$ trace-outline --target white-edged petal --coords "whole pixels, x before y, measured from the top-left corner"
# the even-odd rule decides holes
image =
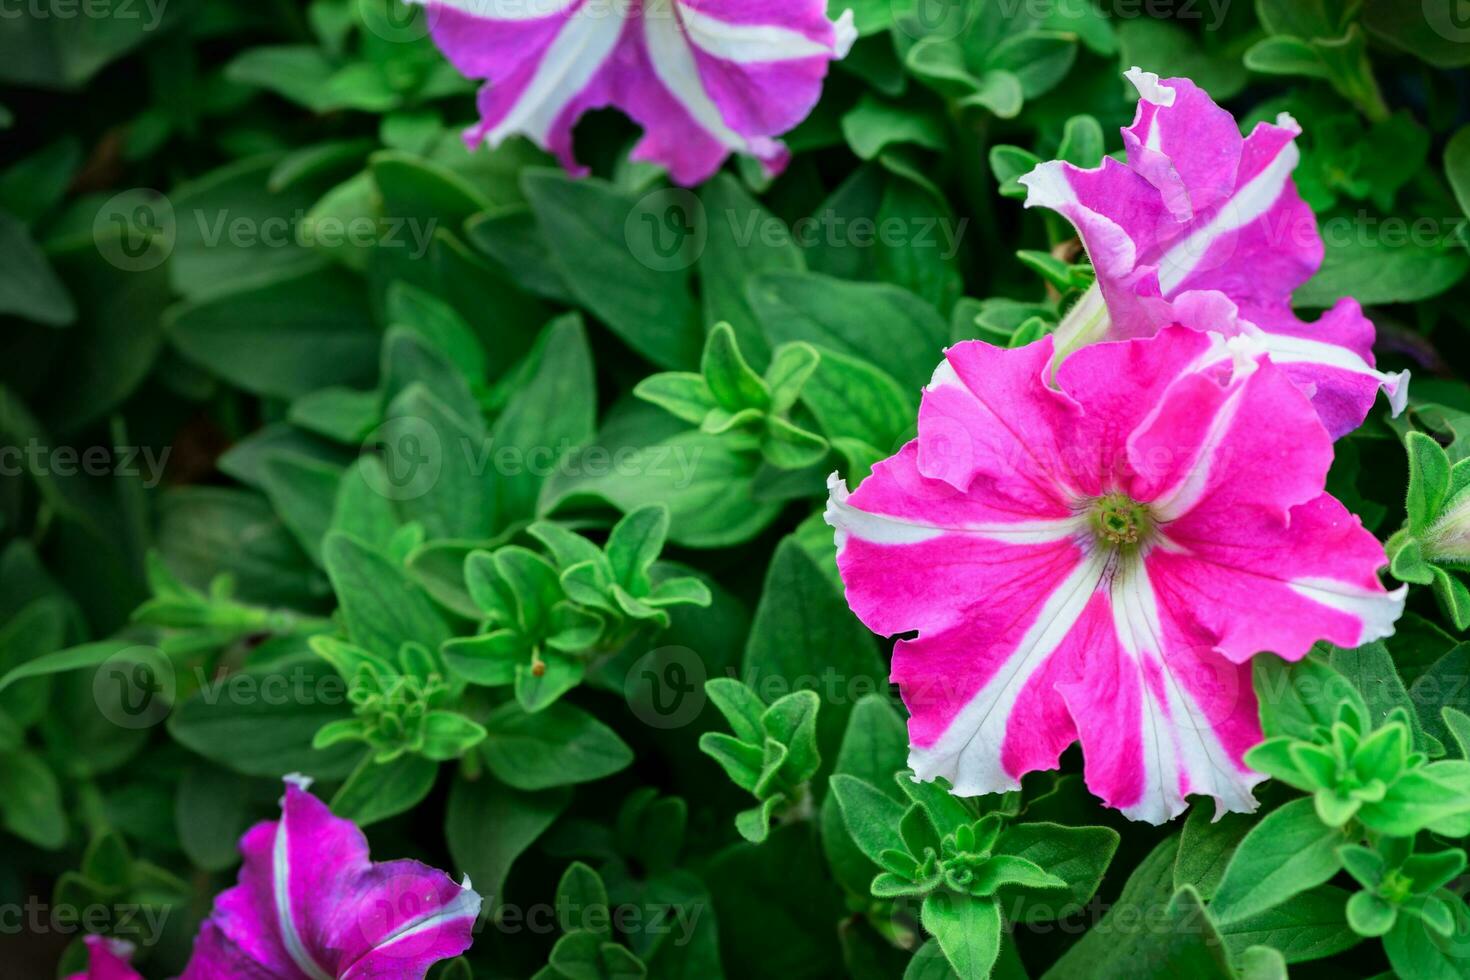
[[[930,747],[911,746],[908,762],[918,779],[927,781],[942,776],[951,781],[955,795],[972,796],[1019,789],[1019,781],[1004,770],[1001,755],[1011,713],[1028,680],[1061,645],[1082,615],[1097,588],[1107,567],[1107,556],[1094,554],[1083,560],[1046,599],[1036,617],[1008,658],[970,701],[956,715],[942,735]]]

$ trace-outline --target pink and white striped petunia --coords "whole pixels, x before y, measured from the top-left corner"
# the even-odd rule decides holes
[[[366,838],[352,822],[333,816],[325,804],[307,791],[307,779],[287,776],[281,820],[254,825],[240,840],[244,863],[236,886],[220,894],[200,933],[183,980],[421,980],[432,963],[459,955],[469,947],[482,899],[465,883],[462,887],[443,872],[411,860],[370,862]]]
[[[825,0],[414,0],[428,5],[433,38],[452,63],[466,76],[488,80],[479,97],[481,122],[465,134],[470,145],[495,144],[519,134],[554,153],[570,172],[585,173],[573,157],[572,129],[583,112],[608,106],[621,107],[645,132],[632,157],[664,165],[678,184],[693,185],[712,175],[732,152],[752,155],[771,173],[785,166],[789,153],[776,138],[802,121],[816,104],[830,62],[846,55],[856,37],[850,10],[834,22],[828,19]]]
[[[87,972],[71,974],[66,980],[142,980],[141,976],[129,965],[133,947],[128,943],[89,934],[85,941],[88,949],[89,959]]]
[[[1261,650],[1297,660],[1320,638],[1349,647],[1391,634],[1405,591],[1387,592],[1375,574],[1386,558],[1380,543],[1323,487],[1333,448],[1306,395],[1248,338],[1231,339],[1173,326],[1150,338],[1086,346],[1052,369],[1053,338],[1010,351],[971,341],[951,348],[922,396],[917,439],[877,466],[853,494],[834,475],[826,518],[836,529],[839,568],[855,615],[880,635],[913,634],[895,644],[892,672],[910,712],[910,765],[922,780],[943,776],[964,796],[1015,790],[1023,773],[1055,768],[1064,749],[1080,739],[1088,789],[1132,818],[1160,823],[1182,812],[1191,793],[1213,796],[1219,812],[1253,810],[1252,787],[1263,778],[1244,767],[1243,753],[1261,739],[1248,661]]]
[[[1061,161],[1047,161],[1019,180],[1028,188],[1027,207],[1044,206],[1063,214],[1076,227],[1097,273],[1097,286],[1074,307],[1057,331],[1059,357],[1090,342],[1150,335],[1168,323],[1257,337],[1276,363],[1307,391],[1334,439],[1359,426],[1382,388],[1396,415],[1406,403],[1408,373],[1388,374],[1375,369],[1372,348],[1375,330],[1354,299],[1344,298],[1312,324],[1292,312],[1291,295],[1321,267],[1324,251],[1314,215],[1297,192],[1291,176],[1299,159],[1297,122],[1283,113],[1274,124],[1262,123],[1243,139],[1234,118],[1186,78],[1161,79],[1136,67],[1125,73],[1141,94],[1134,123],[1123,131],[1127,163],[1106,157],[1100,167],[1087,171]]]

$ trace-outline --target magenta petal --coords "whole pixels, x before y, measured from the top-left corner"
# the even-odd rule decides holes
[[[480,896],[441,872],[413,861],[371,863],[365,837],[353,823],[333,816],[325,804],[307,791],[305,779],[288,776],[281,820],[253,826],[240,841],[244,862],[237,885],[218,896],[212,916],[203,929],[186,980],[226,976],[246,963],[261,976],[295,980],[340,980],[362,977],[422,978],[431,964],[467,950],[480,906]]]
[[[1026,772],[1055,767],[1063,749],[1081,740],[1088,787],[1132,818],[1160,822],[1183,812],[1190,794],[1212,796],[1221,810],[1250,811],[1259,775],[1244,767],[1243,753],[1261,738],[1247,659],[1262,650],[1297,658],[1318,639],[1352,646],[1387,634],[1403,607],[1404,589],[1390,593],[1377,581],[1384,550],[1323,488],[1333,447],[1309,400],[1248,329],[1230,338],[1171,326],[1150,338],[1086,346],[1062,362],[1051,382],[1051,339],[1013,351],[970,342],[953,348],[923,396],[918,439],[878,465],[854,493],[834,478],[826,517],[836,530],[838,565],[853,612],[879,634],[909,634],[894,645],[893,676],[910,711],[910,765],[922,780],[943,776],[964,796],[1015,789]],[[1127,538],[1101,515],[1131,513],[1138,536]]]
[[[129,965],[133,949],[130,943],[89,934],[85,940],[89,955],[88,971],[70,975],[66,980],[142,980],[141,976]]]
[[[479,97],[481,122],[466,135],[472,144],[495,144],[519,134],[556,154],[569,171],[582,172],[572,153],[572,129],[583,112],[605,106],[622,107],[646,132],[632,155],[666,166],[676,183],[694,184],[710,176],[733,151],[754,156],[770,171],[783,167],[788,154],[775,138],[801,122],[816,104],[830,61],[844,57],[856,35],[849,12],[834,22],[827,17],[825,0],[623,0],[420,0],[428,4],[433,38],[464,74],[488,80]]]
[[[247,954],[226,936],[212,920],[206,920],[196,938],[190,959],[180,980],[289,980],[294,980],[302,975],[289,966],[280,972],[264,966]]]
[[[1096,270],[1101,301],[1083,301],[1058,329],[1061,357],[1087,343],[1147,336],[1172,323],[1231,336],[1240,333],[1256,334],[1267,351],[1310,396],[1324,425],[1335,438],[1360,425],[1382,389],[1396,415],[1407,399],[1407,373],[1391,375],[1376,370],[1372,354],[1373,328],[1352,300],[1344,301],[1315,324],[1302,321],[1291,311],[1291,296],[1321,267],[1323,247],[1312,212],[1298,194],[1291,176],[1300,156],[1294,142],[1300,127],[1287,115],[1242,137],[1233,118],[1188,79],[1163,79],[1135,68],[1125,74],[1141,93],[1135,122],[1123,131],[1128,163],[1108,159],[1089,171],[1058,161],[1046,162],[1019,180],[1028,188],[1027,205],[1056,209],[1074,224]]]
[[[421,977],[434,962],[459,955],[471,946],[473,929],[482,902],[478,894],[456,883],[446,874],[415,861],[401,860],[376,864],[353,877],[350,891],[335,910],[324,910],[333,949],[340,951],[336,976],[343,979]]]

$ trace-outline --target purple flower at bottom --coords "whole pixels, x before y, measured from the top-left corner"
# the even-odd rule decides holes
[[[422,978],[433,963],[459,955],[469,947],[482,899],[465,882],[462,887],[443,872],[411,860],[372,863],[363,832],[350,821],[332,816],[326,804],[308,792],[308,779],[288,775],[280,820],[256,825],[240,839],[244,863],[236,886],[220,894],[196,941],[194,952],[181,980],[407,980]]]
[[[834,22],[828,19],[825,0],[415,0],[426,5],[435,42],[461,73],[488,81],[479,94],[480,123],[465,134],[472,147],[520,135],[553,152],[569,171],[585,174],[572,155],[572,130],[583,112],[613,105],[623,110],[645,130],[632,158],[662,164],[678,184],[693,185],[712,175],[733,151],[754,156],[772,173],[783,168],[790,154],[775,138],[806,118],[818,100],[829,63],[846,55],[856,37],[850,11]]]

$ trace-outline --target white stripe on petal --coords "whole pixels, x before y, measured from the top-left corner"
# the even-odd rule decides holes
[[[587,87],[615,50],[626,18],[620,4],[615,11],[588,4],[573,14],[549,46],[529,83],[512,109],[485,137],[493,147],[513,134],[522,134],[544,146],[556,121],[566,107]]]
[[[1151,510],[1159,521],[1167,523],[1185,515],[1199,503],[1207,487],[1211,474],[1212,466],[1242,404],[1245,386],[1239,383],[1220,405],[1212,419],[1188,470],[1180,481],[1151,504]],[[1153,420],[1151,415],[1143,425],[1149,424]]]
[[[643,23],[649,57],[656,76],[670,94],[708,135],[730,150],[743,151],[748,149],[747,140],[728,126],[719,109],[704,87],[693,52],[672,6],[673,0],[647,0]]]
[[[1269,165],[1239,189],[1223,206],[1210,221],[1171,247],[1160,260],[1158,274],[1161,291],[1165,297],[1170,296],[1193,271],[1219,237],[1247,226],[1267,213],[1285,190],[1301,155],[1293,141],[1285,144]]]
[[[1218,812],[1251,812],[1258,806],[1250,789],[1265,777],[1238,769],[1216,734],[1213,725],[1189,693],[1181,685],[1171,669],[1157,599],[1142,560],[1135,559],[1121,564],[1110,586],[1111,607],[1120,644],[1137,666],[1143,713],[1141,739],[1144,756],[1145,788],[1143,798],[1121,811],[1131,819],[1161,824],[1181,814],[1188,804],[1181,790],[1181,773],[1186,775],[1190,792],[1215,797]],[[1164,681],[1163,704],[1148,682],[1144,664],[1151,664]]]
[[[286,811],[283,806],[282,817],[278,823],[272,851],[272,889],[278,929],[284,948],[297,967],[312,980],[334,980],[310,956],[297,930],[292,911],[290,891],[291,863]]]
[[[466,877],[464,887],[452,900],[436,911],[407,920],[389,935],[378,941],[374,947],[374,951],[381,951],[397,943],[429,933],[460,919],[473,919],[479,916],[482,898],[470,888]],[[341,980],[352,980],[357,975],[354,969],[349,969]]]
[[[1406,405],[1408,391],[1409,371],[1391,373],[1378,371],[1356,352],[1342,346],[1290,335],[1264,332],[1258,334],[1273,362],[1279,365],[1294,364],[1315,364],[1371,377],[1380,384],[1388,395],[1393,415],[1398,416]]]
[[[1333,579],[1309,577],[1290,581],[1286,583],[1293,592],[1319,604],[1357,618],[1362,624],[1361,633],[1353,646],[1360,645],[1394,634],[1396,622],[1403,612],[1408,586],[1404,585],[1390,592],[1369,590]]]
[[[1084,530],[1086,521],[1080,517],[944,526],[861,510],[848,504],[849,493],[845,482],[834,473],[828,479],[829,499],[823,519],[837,531],[839,551],[851,535],[873,544],[896,545],[919,543],[950,534],[959,534],[990,539],[998,543],[1019,544],[1044,544],[1062,541]]]
[[[1080,618],[1101,581],[1107,562],[1106,555],[1095,554],[1082,561],[1044,602],[1037,617],[1005,662],[955,717],[938,741],[928,747],[911,746],[908,762],[918,779],[927,781],[942,776],[950,780],[957,796],[972,796],[1018,789],[1021,783],[1002,766],[1001,753],[1013,708],[1030,678],[1060,646]]]
[[[830,57],[833,53],[832,48],[797,31],[775,25],[759,24],[733,24],[717,19],[680,1],[678,12],[690,41],[707,53],[722,60],[742,64],[793,60],[811,57]]]
[[[1145,71],[1135,65],[1124,72],[1124,76],[1134,85],[1141,99],[1162,107],[1171,107],[1174,103],[1177,95],[1176,90],[1171,87],[1161,84],[1160,77],[1157,73]]]
[[[585,0],[405,0],[405,2],[449,8],[478,18],[502,21],[528,21],[554,16],[571,8]]]

